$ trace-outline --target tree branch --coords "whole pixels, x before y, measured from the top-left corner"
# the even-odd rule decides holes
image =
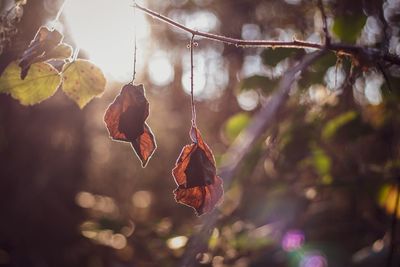
[[[287,71],[281,79],[277,89],[274,95],[270,99],[258,112],[254,117],[248,127],[236,138],[234,142],[226,152],[221,169],[220,174],[224,181],[224,187],[228,189],[238,167],[248,153],[266,130],[270,128],[275,119],[277,114],[288,98],[290,90],[299,73],[304,70],[317,59],[323,55],[326,51],[324,50],[305,55],[302,61]],[[196,259],[196,255],[206,249],[208,240],[213,228],[214,228],[220,214],[216,209],[211,214],[203,216],[204,223],[201,231],[191,237],[187,248],[182,258],[180,267],[192,267],[198,265]]]
[[[295,40],[289,42],[285,41],[259,40],[244,40],[200,31],[189,28],[161,14],[136,4],[133,6],[152,17],[172,26],[178,28],[195,36],[199,36],[203,38],[236,46],[237,47],[255,47],[274,48],[278,47],[285,48],[311,49],[324,50],[329,50],[335,52],[339,52],[343,54],[351,55],[352,57],[357,58],[360,63],[367,63],[374,66],[376,62],[383,61],[400,66],[400,57],[394,54],[384,53],[379,49],[359,46],[336,43],[334,44],[329,42],[325,44],[315,43],[304,41],[293,39]]]
[[[329,46],[331,42],[329,33],[328,28],[327,22],[327,18],[323,4],[322,0],[318,0],[318,6],[320,10],[322,18],[323,25],[323,29],[325,37],[325,45],[328,46]]]
[[[246,40],[233,38],[221,35],[214,34],[200,31],[189,28],[161,14],[153,11],[149,9],[136,4],[136,7],[140,10],[153,17],[168,24],[187,32],[191,34],[196,36],[200,36],[204,38],[229,44],[234,45],[238,47],[281,47],[304,48],[308,48],[323,49],[324,47],[322,44],[306,42],[297,40],[294,40],[290,42],[280,41],[254,40]]]

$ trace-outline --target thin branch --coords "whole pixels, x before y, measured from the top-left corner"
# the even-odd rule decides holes
[[[323,4],[322,0],[318,0],[318,6],[320,10],[322,18],[323,25],[323,29],[325,37],[325,44],[328,48],[331,42],[329,33],[328,28],[327,22],[327,18]]]
[[[238,47],[257,47],[274,48],[278,47],[287,48],[310,49],[325,50],[330,50],[336,52],[340,52],[343,54],[352,55],[353,57],[361,59],[360,62],[368,62],[374,65],[378,60],[383,60],[400,66],[400,59],[397,55],[386,53],[382,54],[381,50],[375,48],[363,47],[338,43],[336,44],[324,44],[308,42],[295,39],[289,42],[285,41],[257,40],[244,40],[200,31],[189,28],[163,15],[141,6],[137,3],[133,6],[152,17],[191,34],[192,35],[203,37],[203,38],[228,44]]]
[[[282,41],[251,40],[246,40],[233,38],[221,35],[214,34],[191,29],[165,16],[155,12],[151,10],[136,4],[136,7],[154,18],[164,22],[189,33],[196,36],[200,36],[207,39],[218,41],[228,44],[234,45],[238,47],[285,47],[302,48],[306,48],[323,49],[324,47],[322,44],[306,42],[297,40],[294,40],[290,42]]]
[[[299,73],[306,69],[306,68],[325,53],[325,50],[305,55],[304,59],[292,68],[285,72],[274,95],[270,99],[253,118],[249,126],[236,138],[234,142],[226,152],[221,169],[220,174],[224,181],[224,187],[228,189],[237,169],[244,158],[266,130],[270,128],[278,113],[288,98],[290,90]],[[198,265],[196,259],[196,255],[204,251],[210,235],[217,222],[220,212],[216,210],[210,214],[203,216],[204,223],[201,231],[191,237],[187,248],[182,258],[180,267],[192,267]]]

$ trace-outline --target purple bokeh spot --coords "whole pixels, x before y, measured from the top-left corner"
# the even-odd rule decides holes
[[[313,252],[311,253],[307,253],[302,259],[299,266],[302,267],[328,267],[328,264],[326,259],[324,256],[317,252]]]
[[[303,245],[305,240],[305,237],[303,232],[299,230],[291,230],[287,232],[284,235],[281,243],[283,250],[284,250],[288,252],[300,249]]]

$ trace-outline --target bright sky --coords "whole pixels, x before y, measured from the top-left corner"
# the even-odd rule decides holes
[[[143,13],[137,11],[135,20],[132,4],[132,0],[120,0],[116,1],[104,0],[67,0],[63,12],[65,18],[72,36],[80,49],[85,51],[91,60],[103,70],[107,77],[119,81],[129,81],[132,75],[134,43],[134,25],[136,20],[138,48],[138,63],[137,70],[143,62],[145,53],[141,50],[145,49],[145,42],[148,42],[150,37],[150,28],[145,18]]]
[[[92,61],[102,69],[109,81],[127,82],[131,80],[133,69],[134,35],[134,27],[136,23],[137,41],[137,75],[148,73],[151,83],[161,88],[165,88],[173,81],[175,73],[171,60],[171,53],[151,44],[150,26],[147,20],[148,16],[138,9],[134,18],[133,0],[120,0],[116,1],[104,0],[65,0],[63,14],[70,32],[79,49],[84,51]],[[204,51],[196,50],[195,57],[194,79],[195,83],[195,97],[199,99],[206,99],[218,95],[227,84],[229,76],[224,62],[221,57],[222,50],[214,48]],[[173,18],[195,29],[206,31],[214,31],[220,22],[213,13],[206,11],[200,11],[189,15],[183,14],[178,15],[170,14]],[[189,49],[181,51],[187,53],[182,57],[184,70],[182,84],[185,92],[190,94],[190,78]],[[138,4],[146,6],[146,1],[137,0]]]

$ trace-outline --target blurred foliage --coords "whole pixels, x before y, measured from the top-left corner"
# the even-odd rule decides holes
[[[250,118],[249,114],[245,113],[238,113],[233,116],[227,120],[225,127],[225,135],[230,143],[231,142],[239,135],[239,134],[249,123],[250,122]]]
[[[300,54],[302,54],[303,50],[299,49],[291,48],[272,48],[270,49],[266,49],[262,51],[261,55],[263,63],[267,65],[274,66],[275,66],[280,62],[286,58],[292,58],[299,55]]]
[[[346,14],[345,16],[336,17],[333,25],[332,30],[337,36],[341,41],[348,43],[355,43],[359,36],[366,22],[367,18],[363,15]]]
[[[259,75],[255,75],[246,78],[242,80],[241,87],[242,90],[255,89],[260,89],[267,93],[273,91],[273,90],[276,86],[279,80],[275,79],[271,79],[265,76]]]
[[[207,220],[207,216],[196,218],[191,209],[174,203],[172,191],[176,186],[170,172],[183,145],[189,142],[188,131],[190,127],[190,99],[183,89],[182,77],[188,68],[184,56],[187,36],[153,20],[148,20],[151,25],[151,40],[146,48],[149,54],[164,50],[173,60],[174,75],[169,84],[160,89],[146,72],[147,63],[138,71],[140,82],[145,84],[151,108],[149,122],[157,138],[158,149],[146,169],[142,169],[129,145],[110,141],[102,116],[122,85],[111,81],[101,99],[96,99],[81,110],[59,89],[51,99],[27,108],[3,93],[0,98],[0,266],[178,266],[190,239]],[[197,259],[201,266],[280,266],[285,267],[384,266],[389,246],[388,238],[390,222],[395,208],[396,184],[399,172],[400,121],[399,117],[400,75],[399,66],[384,66],[385,76],[377,65],[357,66],[348,55],[329,53],[317,61],[302,74],[290,93],[290,98],[271,126],[261,137],[243,161],[230,187],[225,189],[225,198],[219,209],[221,215],[215,228],[210,230],[211,237]],[[206,77],[211,89],[219,88],[219,92],[197,102],[198,127],[215,154],[218,163],[223,161],[227,149],[274,92],[279,79],[292,63],[309,51],[289,49],[247,49],[200,40],[194,56],[217,60],[229,76],[225,83],[215,61],[204,61]],[[320,12],[315,1],[207,0],[185,0],[163,1],[147,1],[145,5],[161,13],[188,23],[201,11],[209,11],[216,19],[216,26],[210,31],[234,37],[252,36],[256,39],[268,38],[280,40],[302,39],[318,42],[323,35]],[[325,1],[329,29],[334,41],[379,47],[383,43],[392,51],[398,51],[399,29],[398,18],[399,6],[392,1],[336,1]],[[0,57],[0,73],[23,52],[40,25],[44,24],[57,13],[57,7],[49,8],[51,1],[27,1],[16,37]],[[65,42],[74,44],[66,25]],[[389,28],[390,42],[383,36],[384,26]],[[243,99],[243,90],[256,91]],[[397,252],[393,266],[397,266],[400,260]]]

